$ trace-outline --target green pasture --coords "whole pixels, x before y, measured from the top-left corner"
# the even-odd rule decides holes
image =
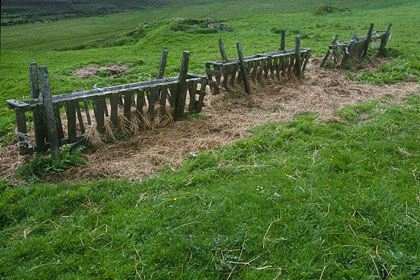
[[[420,98],[418,93],[408,97],[403,105],[387,105],[394,100],[386,99],[344,108],[336,114],[341,122],[325,122],[314,113],[298,115],[293,122],[282,124],[269,124],[255,129],[251,138],[188,160],[178,173],[166,168],[158,175],[138,183],[112,180],[53,185],[41,184],[14,188],[3,182],[0,191],[0,277],[7,279],[320,279],[418,279],[420,275],[420,166]]]
[[[235,42],[241,41],[245,55],[277,50],[280,38],[278,30],[283,28],[287,29],[287,47],[293,48],[295,36],[299,34],[302,39],[302,46],[312,48],[315,55],[323,55],[334,34],[339,34],[342,40],[347,40],[356,29],[359,35],[367,32],[370,23],[375,22],[377,29],[385,29],[388,23],[393,23],[393,35],[388,46],[394,56],[410,55],[408,59],[411,67],[403,66],[396,70],[405,73],[419,70],[418,52],[420,33],[417,28],[419,21],[420,3],[413,1],[403,4],[399,1],[387,1],[377,9],[371,8],[378,6],[378,1],[370,1],[365,7],[373,6],[369,9],[338,10],[331,13],[321,13],[311,12],[288,14],[271,14],[235,17],[225,9],[225,19],[221,18],[222,22],[234,28],[233,32],[221,31],[211,34],[205,34],[187,31],[175,32],[170,28],[181,19],[168,17],[193,15],[195,17],[205,16],[198,11],[209,11],[208,5],[215,5],[215,3],[191,6],[190,9],[198,9],[184,14],[176,14],[177,10],[187,9],[187,7],[118,14],[99,17],[86,18],[36,25],[22,25],[2,28],[2,39],[0,79],[0,137],[7,140],[14,122],[13,112],[6,108],[5,100],[13,98],[24,99],[29,96],[28,75],[27,63],[31,61],[48,66],[53,94],[67,93],[82,88],[91,89],[95,83],[115,85],[147,79],[156,75],[161,49],[170,50],[167,71],[168,76],[178,75],[182,53],[185,49],[191,52],[190,72],[203,73],[205,61],[219,59],[217,40],[223,37],[228,56],[237,57]],[[83,79],[71,76],[72,72],[81,67],[106,65],[111,64],[125,65],[130,68],[123,77],[97,77],[90,79]],[[142,30],[141,36],[134,38],[128,35],[135,28]],[[80,50],[56,51],[69,48],[85,48]],[[123,44],[115,47],[96,47],[105,45]],[[250,2],[243,2],[244,10]],[[362,1],[354,1],[354,6]]]

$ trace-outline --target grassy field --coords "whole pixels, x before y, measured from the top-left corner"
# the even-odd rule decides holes
[[[14,121],[13,112],[6,108],[5,101],[10,98],[23,99],[29,95],[27,63],[34,60],[40,65],[48,65],[53,94],[67,93],[80,88],[91,89],[95,83],[116,85],[148,78],[156,75],[161,49],[169,49],[169,55],[167,75],[178,75],[182,51],[187,50],[191,51],[191,72],[203,73],[205,61],[220,58],[216,40],[223,37],[229,57],[237,57],[235,43],[240,40],[246,55],[276,50],[279,45],[279,35],[275,32],[283,27],[287,29],[287,47],[293,47],[294,37],[299,33],[302,38],[302,45],[313,49],[315,55],[322,55],[333,37],[337,32],[343,40],[347,40],[355,29],[361,34],[366,34],[370,22],[374,22],[378,29],[384,29],[388,23],[394,23],[393,34],[389,47],[395,56],[407,55],[404,61],[398,62],[394,72],[406,74],[419,71],[419,33],[417,29],[420,4],[415,1],[409,1],[403,6],[399,0],[383,2],[381,8],[373,9],[379,5],[377,1],[353,1],[352,5],[362,5],[363,9],[355,9],[348,11],[319,14],[312,12],[289,14],[272,14],[249,16],[257,13],[249,9],[246,17],[233,17],[235,11],[245,11],[253,2],[244,2],[244,9],[235,9],[233,4],[230,13],[228,7],[222,9],[226,18],[223,22],[234,28],[233,32],[222,31],[212,34],[205,34],[193,32],[175,32],[170,29],[179,19],[165,19],[174,16],[206,16],[210,9],[207,4],[169,9],[155,10],[78,19],[39,25],[24,25],[8,27],[2,27],[0,80],[0,134],[2,143],[14,135],[8,135],[12,129]],[[86,79],[70,76],[77,68],[100,65],[118,64],[130,67],[123,77],[97,77]],[[128,35],[135,28],[141,30],[141,35],[136,38]],[[302,0],[301,7],[314,5],[315,1]],[[54,49],[77,48],[88,48],[80,50],[54,51]],[[121,46],[98,48],[104,44]],[[281,6],[278,11],[290,11],[285,9]],[[289,5],[297,10],[298,5]],[[226,5],[233,3],[228,1]]]
[[[38,185],[16,188],[2,187],[0,205],[0,277],[15,279],[135,279],[402,279],[418,279],[420,275],[420,193],[420,144],[420,96],[412,94],[403,106],[389,105],[389,99],[344,108],[336,114],[343,123],[323,122],[314,114],[298,115],[294,121],[284,124],[271,124],[255,129],[253,137],[213,152],[200,154],[197,158],[188,160],[180,171],[163,170],[161,174],[137,184],[110,180],[80,184]]]
[[[292,123],[268,124],[254,129],[251,138],[187,160],[178,172],[165,167],[161,173],[140,182],[106,180],[68,184],[33,184],[15,187],[0,179],[0,278],[11,279],[259,279],[420,279],[420,273],[420,126],[420,96],[416,93],[408,96],[403,104],[395,106],[388,96],[376,101],[344,108],[336,113],[338,122],[325,122],[315,113],[299,114]],[[6,108],[5,100],[11,98],[23,99],[29,95],[27,62],[34,61],[49,68],[52,91],[57,94],[81,88],[90,89],[96,83],[116,85],[156,76],[161,48],[169,49],[168,76],[178,74],[182,51],[191,50],[190,72],[203,73],[204,61],[220,58],[216,40],[223,37],[229,57],[236,57],[235,42],[241,41],[245,55],[276,50],[279,45],[278,29],[288,29],[287,46],[292,47],[295,35],[301,34],[303,47],[311,47],[316,55],[322,55],[337,32],[343,41],[351,37],[353,31],[358,30],[360,35],[366,33],[371,21],[381,30],[393,22],[393,35],[387,53],[398,58],[374,71],[350,74],[349,78],[375,83],[395,83],[411,75],[420,76],[419,23],[420,2],[416,1],[352,1],[351,11],[337,11],[330,13],[300,12],[316,2],[307,0],[291,2],[287,11],[270,0],[254,9],[256,1],[242,1],[242,9],[237,8],[237,0],[224,2],[70,20],[40,25],[17,26],[2,28],[0,108],[0,136],[3,144],[13,136],[14,113]],[[236,31],[203,34],[195,30],[176,32],[170,28],[180,20],[173,17],[208,17],[211,5],[217,5],[221,20]],[[119,64],[129,67],[124,76],[83,79],[70,75],[79,67]],[[141,36],[134,38],[129,35],[134,28],[141,30]],[[78,50],[57,50],[64,48],[85,48]],[[116,44],[120,46],[100,47],[106,44]],[[344,1],[333,1],[339,5],[345,6]]]

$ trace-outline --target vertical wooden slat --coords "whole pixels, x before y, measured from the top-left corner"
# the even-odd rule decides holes
[[[59,147],[59,141],[53,108],[51,91],[50,90],[50,86],[47,67],[42,65],[39,69],[40,73],[40,78],[41,90],[43,101],[45,117],[47,124],[47,129],[50,146],[51,154],[54,159],[60,159],[61,157]]]
[[[226,89],[228,81],[229,71],[228,67],[225,65],[222,67],[223,71],[223,87]]]
[[[251,78],[254,83],[255,83],[256,77],[257,77],[258,65],[256,61],[254,61],[250,62],[250,63],[252,70],[252,74]]]
[[[84,134],[85,132],[84,122],[83,119],[81,111],[79,102],[78,101],[74,104],[76,105],[76,109],[79,125],[81,133]]]
[[[189,114],[192,114],[196,105],[196,97],[195,97],[197,89],[197,82],[193,82],[189,88],[189,93],[190,101],[188,110]]]
[[[367,36],[366,41],[363,52],[363,56],[364,58],[367,54],[369,47],[371,39],[372,33],[373,32],[374,24],[372,23],[371,22],[370,26]]]
[[[225,50],[224,44],[222,39],[220,39],[218,40],[219,46],[219,48],[221,56],[223,62],[228,62],[228,58]]]
[[[204,77],[201,81],[201,86],[198,101],[196,103],[196,108],[194,110],[195,113],[200,113],[202,109],[204,101],[204,99],[206,92],[207,79],[205,78]]]
[[[35,106],[33,110],[34,131],[35,133],[35,143],[39,151],[45,150],[45,143],[46,133],[43,118],[43,112],[41,106]],[[36,99],[40,97],[39,82],[39,72],[38,67],[36,62],[29,62],[29,77],[31,97],[32,99]]]
[[[60,141],[63,137],[64,139],[64,132],[61,119],[60,111],[60,107],[61,106],[53,104],[53,109],[55,120],[56,126],[59,139]]]
[[[91,121],[90,113],[88,103],[86,99],[83,100],[83,101],[85,112],[86,118],[89,126],[90,125],[91,125],[92,122]]]
[[[178,120],[182,118],[184,114],[185,104],[187,89],[187,85],[186,81],[187,77],[189,63],[189,59],[190,53],[186,51],[184,51],[181,66],[181,71],[179,77],[179,83],[176,101],[175,100],[176,104],[175,120]],[[219,76],[219,82],[220,80],[220,74]]]
[[[258,60],[258,70],[257,79],[260,83],[262,78],[265,62],[263,61],[265,60]]]
[[[155,121],[154,120],[155,110],[155,104],[158,98],[159,92],[158,88],[156,87],[152,87],[148,93],[147,95],[148,101],[148,117],[151,122]]]
[[[281,44],[280,49],[281,51],[285,51],[285,43],[286,31],[287,30],[283,29],[281,31]]]
[[[132,92],[130,91],[126,91],[124,95],[124,116],[128,124],[129,122],[130,124],[130,117],[132,101]]]
[[[24,111],[19,109],[15,109],[16,121],[16,126],[18,138],[19,152],[19,154],[23,155],[28,154],[28,151],[29,143],[27,140],[27,129],[25,113]]]
[[[236,43],[238,54],[239,60],[242,76],[242,77],[244,81],[245,89],[246,93],[250,94],[251,92],[251,90],[248,79],[248,75],[247,71],[245,67],[244,59],[240,42],[238,42]]]
[[[95,116],[97,129],[100,133],[104,133],[105,132],[104,121],[104,112],[103,103],[100,99],[104,97],[98,96],[98,97],[94,97],[92,101],[93,105],[94,114]]]
[[[142,127],[144,123],[143,116],[144,116],[143,112],[143,108],[145,103],[145,99],[144,92],[143,90],[138,90],[137,93],[136,113],[136,114],[138,121],[140,127]]]
[[[69,143],[74,143],[76,140],[77,131],[76,130],[76,113],[74,101],[67,101],[66,104],[67,127],[68,131],[68,139]]]
[[[238,70],[238,66],[239,65],[235,64],[234,63],[232,73],[230,81],[230,85],[233,87],[235,82],[236,76]]]
[[[111,94],[110,98],[111,112],[111,122],[112,124],[114,129],[117,129],[118,127],[118,115],[119,99],[117,95],[115,94]]]
[[[385,53],[385,48],[388,41],[391,35],[391,30],[392,24],[389,24],[385,33],[381,40],[380,48],[379,49],[378,54],[380,55],[384,55]]]
[[[165,115],[166,111],[167,90],[167,86],[165,85],[160,88],[160,108],[159,108],[161,120]]]
[[[301,59],[300,46],[301,44],[300,37],[298,34],[295,39],[295,73],[299,80],[300,79],[302,78],[301,65]]]
[[[167,50],[162,50],[160,62],[158,71],[158,75],[157,78],[159,79],[163,79],[165,72],[166,64],[167,60],[168,52]]]

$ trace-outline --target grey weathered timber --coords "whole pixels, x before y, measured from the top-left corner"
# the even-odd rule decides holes
[[[136,116],[138,120],[139,126],[142,127],[144,123],[144,119],[143,108],[145,104],[145,95],[144,90],[136,90],[137,92],[136,112]]]
[[[16,120],[16,133],[18,137],[19,153],[23,155],[30,153],[28,150],[29,150],[29,143],[27,137],[27,130],[25,112],[21,110],[17,109],[15,110]]]
[[[56,104],[53,104],[53,109],[56,125],[58,136],[60,141],[63,137],[64,139],[64,132],[62,124],[60,110],[60,106]]]
[[[248,75],[247,71],[245,67],[244,59],[240,42],[237,42],[236,44],[238,53],[239,63],[240,68],[242,77],[244,82],[245,88],[246,93],[251,94],[251,90],[248,79]]]
[[[301,65],[301,61],[300,44],[301,44],[300,40],[300,36],[298,34],[295,39],[295,60],[296,58],[295,67],[295,72],[296,76],[300,79],[302,78]]]
[[[118,119],[119,99],[117,95],[111,95],[110,99],[111,113],[111,122],[113,126],[114,130],[118,128]]]
[[[125,119],[127,122],[128,124],[130,121],[131,107],[132,103],[132,92],[130,91],[126,92],[125,91],[124,98],[124,115]]]
[[[166,113],[166,109],[167,91],[167,86],[164,86],[160,87],[160,102],[159,106],[160,118],[163,119]]]
[[[76,113],[75,102],[73,101],[71,101],[66,104],[67,128],[68,130],[68,139],[69,143],[74,143],[76,140],[77,133],[76,126]]]
[[[163,79],[165,72],[166,64],[167,60],[168,52],[167,50],[162,50],[160,62],[158,71],[158,75],[157,78],[159,79]]]
[[[374,24],[372,23],[371,22],[370,26],[367,36],[367,37],[364,48],[363,53],[363,57],[366,57],[369,47],[372,36],[373,28],[374,28]]]
[[[196,97],[195,97],[197,89],[197,82],[193,82],[189,87],[188,89],[190,100],[189,106],[188,109],[189,114],[195,113],[194,112],[196,105]]]
[[[104,113],[103,102],[101,102],[100,98],[102,97],[98,96],[92,99],[93,108],[96,122],[96,127],[100,134],[105,132],[104,121]]]
[[[206,96],[206,90],[207,80],[208,79],[204,78],[201,80],[201,84],[198,101],[196,102],[196,106],[194,110],[195,113],[197,113],[201,111],[203,106],[204,100],[205,94]]]
[[[77,101],[75,101],[77,115],[80,129],[81,133],[84,134],[85,132],[85,128],[83,119],[80,107],[80,103]]]
[[[43,150],[45,149],[45,140],[46,136],[44,132],[43,111],[41,106],[36,106],[33,111],[33,116],[35,135],[35,143],[38,149]],[[39,82],[39,72],[38,67],[36,62],[30,62],[28,66],[29,70],[29,78],[31,97],[32,99],[36,99],[40,97]]]
[[[228,62],[228,58],[226,52],[223,41],[224,40],[220,39],[218,40],[220,53],[221,55],[222,61],[227,62]]]
[[[189,59],[190,53],[186,51],[184,51],[181,66],[181,71],[179,77],[179,82],[178,89],[177,98],[175,98],[176,105],[176,109],[174,119],[177,120],[181,119],[183,117],[184,113],[186,96],[187,92],[187,82],[186,82],[189,64]]]
[[[152,122],[154,121],[155,110],[155,106],[156,102],[158,99],[159,91],[157,87],[152,87],[148,93],[147,95],[148,103],[148,117],[151,123]]]
[[[281,44],[280,49],[281,51],[285,51],[285,43],[286,31],[287,30],[283,29],[281,31]]]
[[[391,35],[391,30],[392,24],[389,24],[386,31],[381,40],[381,43],[378,52],[379,55],[384,55],[385,53],[385,48],[389,39]]]
[[[60,143],[59,142],[56,124],[54,114],[52,101],[52,97],[50,89],[48,71],[46,66],[42,66],[39,68],[40,74],[40,78],[41,90],[44,107],[44,112],[45,118],[47,125],[48,140],[49,140],[51,154],[53,158],[57,160],[61,158],[59,147]]]

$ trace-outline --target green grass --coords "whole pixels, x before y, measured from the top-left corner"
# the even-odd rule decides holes
[[[380,1],[352,1],[352,5],[359,6],[351,11],[328,13],[320,15],[311,12],[288,14],[275,13],[298,11],[315,4],[315,1],[303,0],[294,4],[288,2],[273,9],[274,2],[268,1],[257,7],[272,6],[261,11],[254,11],[252,1],[241,3],[244,9],[237,9],[238,2],[232,1],[224,2],[226,6],[217,13],[224,23],[234,28],[233,32],[222,31],[212,34],[201,34],[193,32],[176,32],[170,29],[180,19],[166,19],[172,17],[207,17],[212,9],[208,5],[222,5],[218,3],[213,3],[157,10],[153,10],[77,19],[40,25],[24,25],[8,27],[2,27],[1,37],[0,98],[0,136],[4,142],[11,138],[8,136],[13,129],[14,118],[13,111],[6,108],[5,100],[13,98],[22,100],[29,96],[28,75],[27,63],[31,61],[48,66],[53,94],[67,93],[81,88],[90,89],[97,83],[114,85],[137,81],[156,76],[161,49],[169,49],[167,76],[178,75],[182,51],[187,50],[191,51],[190,72],[204,74],[204,63],[209,60],[219,59],[217,40],[223,37],[227,53],[230,58],[237,57],[235,43],[240,40],[245,55],[277,50],[281,36],[275,33],[277,29],[287,28],[286,46],[291,49],[294,45],[294,37],[299,33],[302,38],[302,46],[312,48],[315,55],[323,55],[333,36],[338,33],[343,41],[351,37],[353,30],[359,30],[359,35],[366,33],[372,21],[379,30],[385,28],[389,23],[393,23],[393,35],[388,46],[394,55],[402,57],[417,67],[413,70],[418,72],[418,56],[419,32],[417,28],[420,3],[412,1]],[[109,64],[122,64],[130,68],[123,77],[96,77],[89,80],[70,76],[72,72],[81,67],[106,65]],[[55,50],[82,46],[87,49],[79,50],[55,51]],[[142,31],[141,35],[133,37],[131,32],[137,28]],[[407,64],[403,63],[401,73],[408,73]],[[262,16],[257,13],[273,12]],[[401,68],[400,63],[390,65]],[[124,44],[114,47],[97,47]],[[345,1],[335,4],[345,6]]]
[[[188,160],[178,173],[165,168],[161,174],[138,183],[108,180],[72,185],[65,183],[57,185],[42,184],[16,188],[2,184],[0,204],[0,276],[13,279],[79,278],[84,279],[124,279],[140,277],[144,279],[226,279],[231,272],[231,279],[303,279],[343,279],[417,279],[420,275],[420,198],[420,144],[420,95],[409,96],[403,105],[388,105],[389,99],[346,107],[336,113],[343,123],[323,122],[315,113],[301,114],[291,122],[283,124],[269,124],[255,129],[251,138]]]

